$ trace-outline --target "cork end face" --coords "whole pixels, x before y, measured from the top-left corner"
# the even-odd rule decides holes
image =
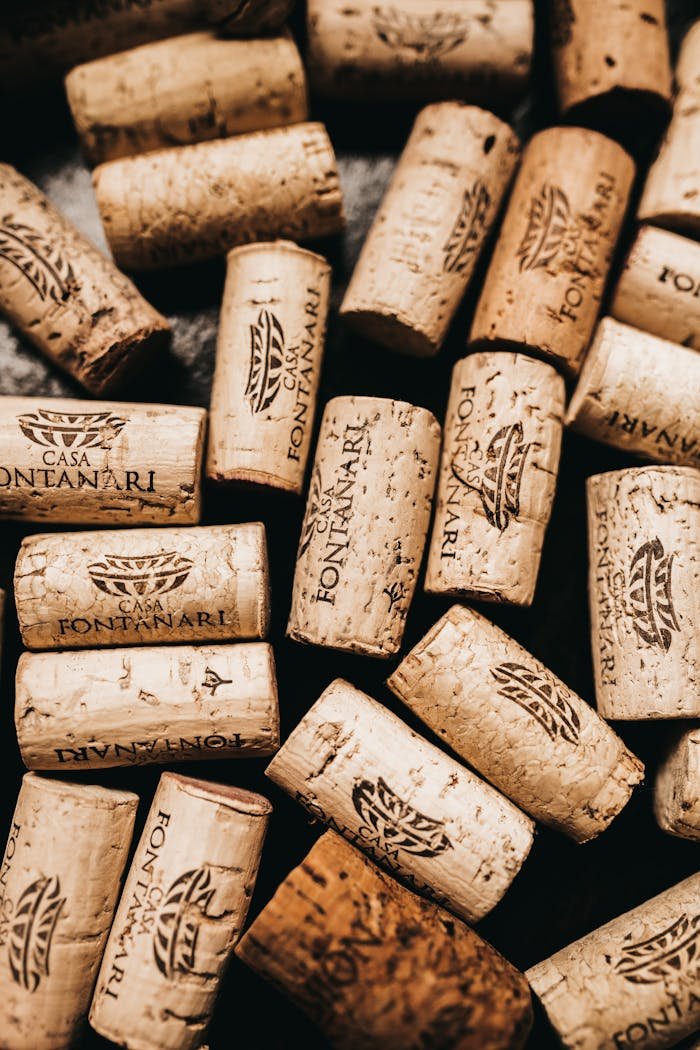
[[[389,349],[415,357],[431,357],[436,356],[443,342],[432,339],[393,313],[383,311],[378,307],[374,309],[354,307],[343,305],[340,310],[340,315],[351,329],[365,338]]]
[[[225,806],[233,810],[247,815],[267,818],[272,812],[273,808],[270,802],[262,795],[229,785],[206,781],[172,772],[166,772],[161,775],[161,782],[171,782],[178,790],[190,795]]]
[[[300,496],[303,491],[303,482],[293,483],[288,479],[264,471],[245,468],[233,468],[223,471],[207,468],[207,480],[212,484],[224,490],[227,489],[251,492],[257,491],[262,488],[285,493],[295,496]]]
[[[109,788],[91,784],[82,784],[71,781],[59,780],[33,772],[27,772],[22,779],[22,788],[47,797],[47,804],[51,805],[50,799],[70,800],[75,804],[82,804],[89,808],[112,809],[123,806],[135,811],[139,803],[139,796],[131,791]]]
[[[89,392],[96,396],[112,395],[124,390],[128,384],[150,365],[155,364],[159,357],[167,351],[171,338],[171,329],[169,323],[154,311],[154,321],[122,339],[111,343],[105,353],[86,362],[83,367],[76,370],[76,376]]]
[[[302,644],[313,645],[341,652],[347,652],[379,659],[388,659],[396,654],[400,647],[400,640],[395,643],[380,645],[366,643],[356,639],[333,636],[326,634],[316,634],[295,625],[290,622],[284,635],[291,640]]]
[[[462,586],[446,585],[432,578],[429,565],[424,588],[426,594],[437,597],[454,598],[463,601],[513,605],[521,607],[529,607],[533,603],[536,587],[536,579],[531,583],[518,580],[510,585],[480,587],[475,583]]]

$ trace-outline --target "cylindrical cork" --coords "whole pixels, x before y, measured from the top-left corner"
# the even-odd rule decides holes
[[[599,325],[567,412],[566,424],[587,437],[656,462],[700,466],[700,355],[694,351],[643,332],[606,317]]]
[[[533,601],[544,539],[551,512],[559,462],[565,399],[564,381],[550,365],[521,354],[487,352],[470,355],[455,366],[446,416],[435,516],[429,552],[425,586],[429,593],[527,605]]]
[[[217,343],[215,375],[212,388],[207,467],[207,476],[214,482],[250,482],[301,494],[310,444],[323,354],[330,292],[331,268],[324,258],[288,242],[279,241],[234,249],[229,256]]]
[[[252,40],[224,39],[207,30],[152,43],[78,66],[66,77],[66,91],[75,126],[88,161],[95,164],[164,147],[187,144],[304,121],[307,117],[306,80],[300,55],[291,34]]]
[[[274,659],[271,647],[263,642],[236,645],[152,647],[49,653],[22,653],[16,670],[15,721],[20,752],[27,769],[79,771],[185,760],[268,756],[279,748],[279,716]]]
[[[491,106],[505,106],[524,90],[530,72],[534,30],[533,0],[450,0],[439,4],[432,0],[402,0],[401,4],[377,4],[367,0],[308,0],[309,73],[319,94],[342,99],[395,99],[418,100],[463,98]]]
[[[257,875],[262,847],[272,806],[263,796],[236,788],[166,773],[161,778],[133,859],[105,951],[90,1012],[90,1024],[102,1035],[130,1050],[193,1050],[201,1045],[212,1013],[220,979],[232,950],[242,931]]]
[[[596,132],[574,127],[553,127],[540,132],[528,142],[474,317],[469,340],[478,349],[519,349],[541,356],[570,374],[577,374],[590,341],[627,204],[634,173],[634,163],[621,146]]]
[[[327,404],[323,415],[298,552],[287,635],[298,641],[387,658],[399,650],[421,563],[430,517],[440,443],[440,427],[430,412],[402,402],[370,397],[337,397]]]
[[[455,102],[445,102],[426,107],[418,116],[387,193],[370,230],[339,312],[349,326],[363,335],[393,349],[420,356],[433,356],[440,348],[496,218],[519,157],[519,141],[509,126],[485,110]]]
[[[476,611],[455,604],[404,659],[387,683],[391,690],[462,758],[532,817],[582,843],[603,832],[627,802],[634,788],[643,778],[644,767],[596,712],[520,645]]]
[[[593,476],[587,481],[589,565],[589,592],[597,707],[602,717],[614,720],[687,718],[700,716],[700,483],[700,470],[667,466],[621,470]]]
[[[206,413],[203,409],[175,406],[54,399],[0,397],[0,519],[71,524],[195,524],[201,516],[201,479]]]
[[[683,727],[676,733],[657,772],[654,788],[654,810],[657,822],[664,831],[676,836],[693,840],[700,840],[700,726],[696,725],[690,728]]]
[[[23,335],[60,367],[97,396],[119,388],[153,351],[167,344],[169,326],[166,320],[142,298],[136,287],[63,216],[36,187],[7,164],[0,164],[0,196],[3,210],[0,219],[0,309]]]
[[[342,198],[334,153],[324,125],[306,123],[210,142],[155,151],[145,155],[113,161],[94,169],[93,181],[106,236],[118,264],[128,269],[152,269],[215,257],[240,244],[282,236],[296,241],[338,233],[344,226]]]
[[[203,0],[204,11],[209,21],[215,24],[218,32],[244,36],[279,28],[291,12],[296,0]]]
[[[461,1050],[519,1050],[524,1044],[532,1023],[531,995],[524,977],[468,927],[438,907],[419,898],[377,868],[339,836],[330,831],[323,834],[299,866],[290,873],[240,941],[235,954],[260,975],[276,986],[319,1025],[333,1047],[349,1050],[404,1050],[408,1047],[439,1047]]]
[[[28,648],[37,650],[263,638],[269,626],[269,584],[265,528],[260,522],[239,525],[40,534],[25,537],[18,554],[14,580],[16,608],[22,640]]]
[[[647,226],[641,228],[628,256],[617,285],[610,308],[611,315],[617,320],[644,330],[669,341],[700,350],[700,244],[666,231]]]
[[[282,746],[265,773],[307,809],[309,813],[338,831],[391,873],[400,877],[413,889],[472,923],[484,917],[502,898],[527,856],[533,841],[533,823],[496,790],[414,732],[386,708],[347,683],[337,678],[324,692]]]
[[[700,1028],[700,999],[696,993],[700,970],[697,951],[700,938],[700,874],[696,874],[582,938],[527,971],[526,975],[564,1046],[578,1050],[600,1050],[604,1047],[619,1050],[665,1050]]]
[[[638,210],[638,219],[700,238],[700,174],[696,158],[700,152],[700,20],[687,33],[682,45],[675,75],[677,89],[672,118],[660,147],[658,155],[648,173]]]
[[[123,871],[128,857],[139,796],[129,792],[52,780],[29,773],[24,776],[9,832],[0,878],[0,1043],[7,1050],[64,1050],[79,1040],[118,896]]]

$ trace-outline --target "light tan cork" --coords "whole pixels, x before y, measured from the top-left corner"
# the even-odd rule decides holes
[[[23,777],[2,863],[0,883],[0,1043],[5,1050],[63,1050],[79,1041],[119,892],[123,870],[128,857],[139,796],[129,792],[52,780],[29,773]]]
[[[695,874],[636,908],[615,919],[525,972],[563,1046],[572,1050],[665,1050],[700,1028],[700,1016],[698,942],[700,938],[700,874]]]
[[[334,153],[324,125],[316,123],[304,123],[211,142],[154,151],[149,154],[112,161],[94,169],[93,184],[107,239],[118,264],[128,269],[152,269],[216,257],[241,244],[278,237],[302,240],[335,234],[344,228],[343,202]]]
[[[17,558],[14,580],[16,610],[23,642],[29,649],[57,649],[263,638],[269,627],[269,584],[265,527],[260,523],[201,527],[38,534],[24,538]]]
[[[15,722],[22,759],[28,769],[78,772],[114,767],[204,759],[261,757],[273,754],[279,746],[279,714],[273,648],[262,642],[236,645],[153,647],[22,654],[16,669]]]
[[[403,402],[371,397],[338,397],[325,405],[298,552],[287,635],[295,640],[385,658],[398,652],[421,564],[431,512],[440,442],[440,427],[430,412]]]
[[[90,1012],[90,1023],[97,1032],[129,1050],[193,1050],[201,1046],[214,1006],[221,976],[244,924],[257,875],[264,838],[272,807],[265,797],[233,787],[166,773],[162,775],[129,871],[103,959]]]
[[[418,897],[385,874],[339,836],[325,831],[298,867],[290,873],[240,941],[235,954],[261,976],[273,983],[317,1023],[334,1047],[344,1050],[404,1050],[408,1047],[447,1047],[457,1050],[521,1050],[532,1024],[531,994],[525,978],[469,928],[442,909]]]
[[[559,461],[565,400],[565,382],[549,364],[519,354],[488,352],[471,354],[454,367],[445,425],[435,513],[424,588],[432,594],[472,597],[481,600],[530,605],[534,597],[542,548],[554,497]]]
[[[73,69],[66,78],[66,93],[73,118],[86,158],[93,164],[169,146],[183,145],[307,120],[306,80],[301,58],[291,34],[253,40],[223,39],[208,30],[159,41],[89,62]]]
[[[589,567],[589,593],[597,707],[603,718],[624,720],[700,717],[700,637],[697,626],[700,621],[700,470],[667,466],[621,470],[593,476],[587,481]]]
[[[657,822],[664,831],[676,836],[693,840],[700,840],[700,726],[696,725],[689,728],[682,727],[674,735],[671,745],[665,755],[657,772],[654,788],[654,810]]]
[[[206,475],[214,482],[248,482],[301,494],[310,445],[324,348],[330,291],[331,269],[325,258],[288,242],[279,241],[241,247],[230,252],[217,341],[216,366],[212,390]]]
[[[599,325],[567,412],[566,424],[587,437],[655,462],[700,466],[700,356],[694,351],[643,332],[606,317]]]
[[[418,356],[432,356],[440,349],[495,220],[519,158],[519,141],[509,126],[485,110],[455,102],[445,102],[426,107],[419,114],[356,266],[339,312],[347,324],[361,334],[391,348]]]
[[[532,817],[582,843],[603,832],[628,801],[633,790],[643,777],[644,767],[596,712],[520,645],[476,611],[455,604],[404,659],[388,681],[389,688],[465,761]]]
[[[469,339],[475,349],[518,349],[541,356],[570,375],[578,373],[592,335],[634,177],[634,163],[621,146],[597,132],[574,127],[553,127],[537,133],[525,148],[522,161],[473,320]]]
[[[142,298],[136,287],[63,216],[34,185],[8,165],[0,163],[0,196],[4,205],[0,222],[0,309],[32,344],[96,396],[103,395],[121,387],[152,353],[167,344],[169,326],[166,320]]]
[[[219,32],[243,36],[279,28],[294,8],[295,0],[203,0],[203,9],[209,21],[215,24]]]
[[[610,313],[617,320],[644,330],[669,341],[700,350],[700,243],[654,227],[646,226],[640,229],[621,273],[610,307]]]
[[[414,732],[386,708],[341,679],[333,681],[284,743],[265,773],[304,806],[312,816],[323,821],[412,888],[471,923],[483,918],[502,898],[530,851],[535,827],[530,820],[496,790]]]
[[[463,98],[491,106],[504,106],[525,89],[531,68],[534,28],[533,0],[403,0],[400,4],[367,0],[309,0],[307,7],[308,63],[310,76],[319,94],[342,99],[399,99],[418,100]]]
[[[696,237],[700,236],[700,175],[697,159],[700,149],[700,21],[697,21],[686,35],[682,44],[675,74],[677,90],[671,119],[657,156],[648,173],[638,210],[638,219]]]
[[[71,524],[196,524],[201,518],[201,480],[206,412],[199,408],[133,403],[101,402],[48,398],[0,397],[0,519]]]

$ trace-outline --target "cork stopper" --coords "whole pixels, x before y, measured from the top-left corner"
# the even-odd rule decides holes
[[[700,840],[700,724],[689,728],[683,727],[674,734],[670,745],[658,770],[654,786],[654,811],[657,822],[663,830],[675,836],[692,840]]]

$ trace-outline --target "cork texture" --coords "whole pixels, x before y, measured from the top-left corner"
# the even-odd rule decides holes
[[[678,837],[700,841],[700,726],[695,725],[690,728],[683,727],[675,734],[658,770],[654,786],[654,811],[657,822],[663,830]]]
[[[203,0],[204,11],[210,22],[215,23],[218,32],[245,35],[278,29],[291,13],[295,5],[295,0]]]

